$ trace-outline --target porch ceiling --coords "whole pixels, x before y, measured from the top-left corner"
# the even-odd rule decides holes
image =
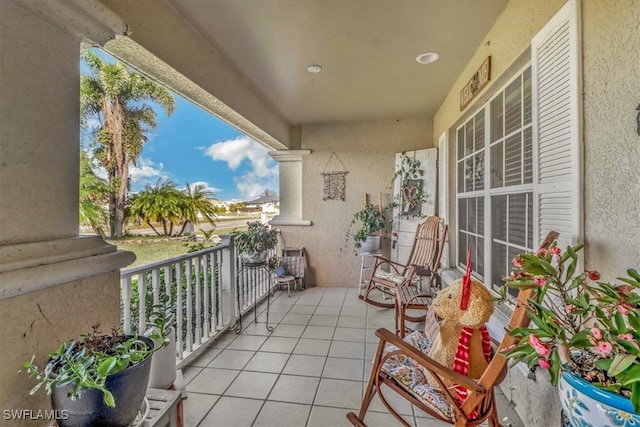
[[[432,116],[509,0],[397,0],[393,1],[375,0],[330,1],[322,0],[166,0],[179,16],[226,59],[231,68],[252,86],[291,124],[318,122],[364,120],[395,117]],[[440,54],[440,60],[427,66],[416,63],[416,55],[432,50]],[[323,72],[311,75],[305,68],[312,64],[322,65]],[[153,3],[146,3],[146,8],[154,8]]]

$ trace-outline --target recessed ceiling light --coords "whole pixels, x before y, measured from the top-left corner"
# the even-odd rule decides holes
[[[321,72],[322,71],[322,67],[319,65],[309,65],[306,69],[309,73],[316,74]]]
[[[421,64],[428,64],[434,62],[438,60],[440,56],[438,53],[434,52],[427,52],[422,54],[421,54],[416,57],[416,61]]]

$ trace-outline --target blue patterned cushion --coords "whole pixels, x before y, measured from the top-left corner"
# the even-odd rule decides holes
[[[399,354],[393,356],[386,360],[381,370],[391,377],[401,386],[419,400],[429,407],[441,414],[444,418],[455,419],[455,411],[453,407],[442,392],[428,385],[421,366],[412,358]],[[405,336],[404,341],[417,348],[426,355],[431,347],[431,341],[420,332],[417,331]],[[388,345],[385,349],[385,354],[398,349],[398,348],[392,345]]]

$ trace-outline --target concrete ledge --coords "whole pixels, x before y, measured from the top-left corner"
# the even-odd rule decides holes
[[[88,236],[50,241],[25,243],[12,245],[5,245],[0,247],[0,299],[6,299],[30,292],[118,270],[123,267],[132,263],[135,259],[135,255],[130,252],[117,250],[116,246],[106,243],[102,238],[95,236]]]

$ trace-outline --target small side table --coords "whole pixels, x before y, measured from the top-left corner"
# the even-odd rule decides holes
[[[365,271],[371,271],[373,267],[374,259],[375,257],[380,255],[380,252],[370,253],[365,253],[363,252],[359,254],[361,258],[361,264],[359,282],[358,286],[361,289],[365,288],[369,277],[365,275]]]
[[[266,321],[266,327],[267,331],[272,332],[274,328],[269,326],[269,315],[270,295],[272,291],[271,274],[267,267],[266,261],[254,263],[248,263],[242,262],[240,268],[237,273],[237,282],[238,286],[241,282],[241,278],[246,279],[247,275],[253,280],[250,280],[253,290],[253,294],[256,304],[254,307],[254,320],[257,324],[257,295],[258,275],[262,275],[268,281],[267,286],[267,298]],[[240,301],[240,289],[237,289],[237,303],[239,310],[238,324],[235,331],[238,335],[242,330],[242,315]]]
[[[290,297],[290,288],[291,284],[293,284],[295,288],[296,292],[297,290],[297,282],[295,277],[290,275],[283,275],[285,276],[277,277],[275,279],[275,285],[278,286],[282,286],[287,285],[288,297]]]
[[[149,402],[150,410],[144,423],[144,427],[179,427],[179,411],[178,407],[183,398],[183,393],[177,390],[147,389],[145,396]]]

